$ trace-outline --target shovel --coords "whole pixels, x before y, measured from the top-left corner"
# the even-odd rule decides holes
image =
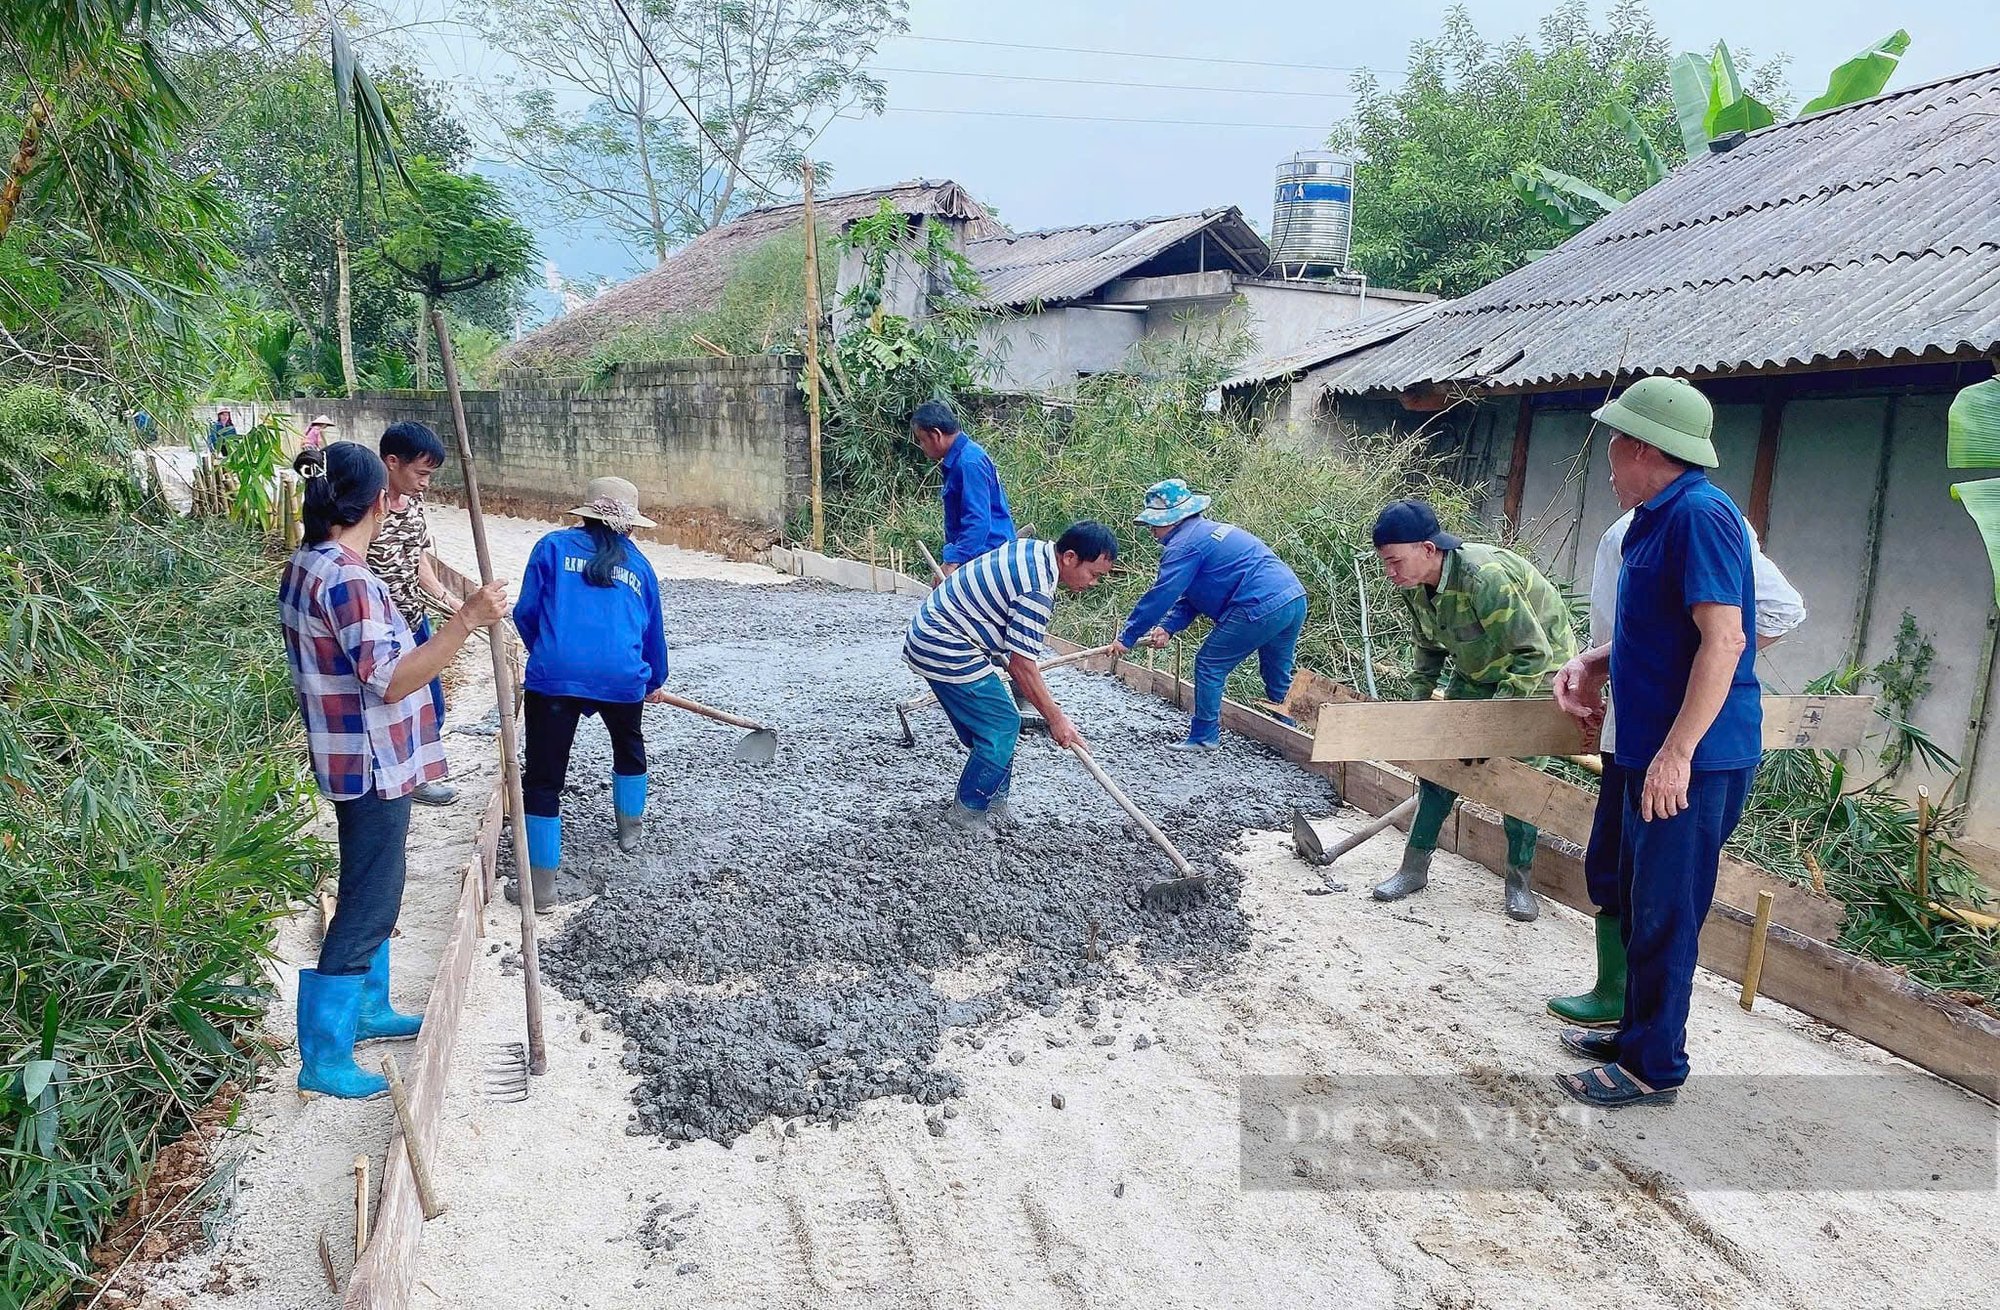
[[[1069,748],[1099,784],[1170,860],[1179,876],[1151,884],[1141,891],[1141,903],[1145,908],[1172,912],[1188,908],[1207,896],[1208,877],[1195,872],[1174,845],[1103,770],[1080,743]]]
[[[748,734],[740,740],[735,748],[734,757],[739,761],[762,765],[770,764],[775,760],[778,742],[776,730],[758,723],[669,693],[661,692],[656,695],[661,702],[725,724],[749,730]]]
[[[902,734],[898,744],[913,748],[917,742],[909,718],[910,713],[924,708],[936,699],[934,692],[926,691],[918,696],[902,702],[897,702],[894,707],[900,722]],[[1110,654],[1112,647],[1106,646],[1079,651],[1041,663],[1038,667],[1044,673],[1062,667],[1086,661],[1092,658]]]

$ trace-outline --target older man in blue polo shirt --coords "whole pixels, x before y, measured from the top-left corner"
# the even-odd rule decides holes
[[[1295,650],[1307,615],[1306,592],[1297,576],[1264,542],[1242,528],[1205,517],[1212,497],[1191,492],[1182,479],[1171,479],[1152,486],[1136,522],[1147,527],[1163,547],[1157,580],[1136,604],[1112,650],[1118,655],[1141,644],[1160,649],[1201,615],[1214,625],[1195,658],[1195,703],[1188,736],[1176,749],[1211,750],[1220,745],[1220,717],[1226,679],[1237,665],[1255,653],[1269,701],[1284,702],[1293,682]]]
[[[911,418],[914,438],[926,457],[940,464],[943,475],[942,495],[945,541],[940,563],[947,577],[968,562],[1017,539],[1015,527],[995,466],[987,452],[964,432],[949,406],[937,400],[920,405]]]
[[[1570,713],[1586,718],[1600,713],[1607,675],[1618,729],[1614,760],[1639,782],[1627,785],[1619,872],[1623,939],[1628,962],[1623,1019],[1615,1034],[1572,1033],[1564,1045],[1603,1064],[1557,1080],[1577,1100],[1606,1107],[1671,1103],[1688,1074],[1685,1040],[1701,926],[1712,903],[1721,847],[1736,826],[1761,755],[1761,698],[1754,669],[1756,597],[1750,529],[1737,507],[1706,475],[1719,462],[1710,438],[1712,407],[1692,385],[1678,378],[1643,378],[1593,415],[1613,431],[1608,451],[1612,482],[1621,502],[1637,504],[1624,544],[1613,638],[1585,653],[1581,675],[1558,686],[1559,700]]]

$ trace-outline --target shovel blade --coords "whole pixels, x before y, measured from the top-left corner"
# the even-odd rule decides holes
[[[739,761],[760,765],[768,765],[775,761],[778,745],[776,731],[769,729],[759,729],[749,733],[738,742],[734,752],[734,758]]]

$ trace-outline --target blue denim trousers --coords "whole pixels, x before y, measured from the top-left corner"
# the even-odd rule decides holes
[[[1689,1068],[1684,1044],[1701,927],[1712,904],[1721,850],[1739,819],[1755,768],[1738,769],[1693,771],[1688,790],[1688,807],[1676,816],[1642,821],[1640,813],[1643,773],[1635,769],[1628,774],[1623,817],[1620,892],[1625,912],[1620,925],[1628,960],[1625,1008],[1618,1036],[1619,1065],[1655,1088],[1675,1088],[1686,1080]]]
[[[959,739],[970,752],[958,784],[956,797],[969,811],[985,812],[996,795],[1007,792],[1011,783],[1011,771],[1023,720],[1004,679],[996,672],[971,683],[950,683],[927,680]]]
[[[1221,710],[1226,680],[1239,663],[1255,653],[1268,700],[1283,702],[1292,686],[1296,648],[1307,614],[1307,599],[1301,596],[1271,614],[1253,622],[1228,614],[1216,624],[1198,651],[1195,660],[1195,701],[1188,741],[1207,744],[1219,741]]]
[[[445,711],[445,701],[440,677],[432,680],[428,687],[435,712],[439,732],[442,734]],[[428,614],[419,617],[415,624],[411,625],[413,633],[420,644],[430,641],[433,633]]]
[[[372,790],[362,797],[333,802],[337,825],[340,870],[336,912],[324,935],[317,971],[326,975],[367,974],[377,949],[389,938],[398,918],[406,877],[405,846],[412,806],[410,795],[388,800]]]

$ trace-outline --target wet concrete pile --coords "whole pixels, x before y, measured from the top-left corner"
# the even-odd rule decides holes
[[[1059,671],[1051,683],[1101,761],[1199,869],[1217,876],[1208,904],[1175,916],[1139,909],[1135,890],[1172,870],[1074,760],[1041,736],[1024,739],[1011,799],[1019,831],[996,837],[963,835],[944,816],[963,753],[935,706],[918,716],[919,746],[901,748],[892,704],[922,689],[897,656],[913,601],[802,584],[770,588],[669,580],[665,593],[676,691],[780,727],[779,761],[763,768],[733,761],[734,731],[662,706],[645,712],[653,794],[642,848],[626,857],[613,844],[608,740],[593,720],[579,730],[566,801],[565,897],[597,893],[543,950],[548,979],[614,1021],[631,1041],[626,1062],[640,1076],[635,1131],[726,1142],[767,1116],[841,1119],[870,1097],[907,1095],[932,1105],[956,1093],[958,1078],[935,1059],[949,1029],[981,1025],[1031,1007],[1053,1014],[1064,992],[1112,987],[1106,964],[1085,958],[1093,922],[1103,948],[1135,947],[1142,960],[1200,974],[1224,967],[1249,934],[1236,902],[1241,876],[1225,858],[1246,829],[1284,827],[1295,805],[1321,812],[1334,802],[1328,785],[1252,743],[1229,739],[1221,751],[1189,757],[1170,750],[1186,719],[1104,676]]]

